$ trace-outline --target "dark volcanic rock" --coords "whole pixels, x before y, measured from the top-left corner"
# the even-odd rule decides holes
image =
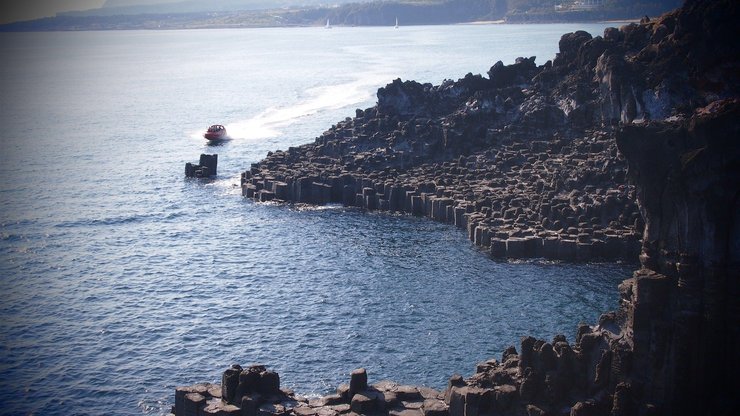
[[[444,395],[388,382],[367,386],[367,372],[359,371],[331,397],[309,402],[275,391],[276,385],[253,395],[251,380],[238,365],[224,372],[222,389],[199,385],[176,389],[176,411],[181,415],[212,409],[227,415],[238,402],[244,413],[293,414],[307,416],[358,413],[449,416],[508,415],[692,415],[737,413],[740,369],[740,138],[740,6],[732,0],[693,0],[675,12],[605,31],[602,37],[580,32],[563,35],[556,61],[540,66],[523,57],[512,65],[494,64],[486,78],[473,75],[437,86],[397,80],[378,91],[378,104],[338,123],[311,144],[272,153],[241,176],[245,197],[317,204],[332,203],[425,216],[463,228],[475,244],[489,248],[493,257],[541,257],[566,260],[637,258],[642,267],[619,286],[619,310],[602,314],[596,326],[580,325],[573,345],[560,335],[549,342],[523,336],[519,352],[510,346],[499,361],[492,359],[479,364],[472,378],[452,377]]]
[[[499,88],[528,84],[538,71],[537,65],[535,63],[535,57],[525,58],[516,58],[515,64],[506,66],[501,61],[497,61],[488,71],[488,75],[491,81],[490,87]]]
[[[592,35],[587,32],[583,31],[576,31],[576,32],[563,35],[560,40],[558,45],[559,47],[559,52],[553,62],[553,66],[557,67],[571,65],[575,64],[582,46],[592,39]]]
[[[472,241],[491,250],[496,257],[544,257],[567,260],[635,258],[639,247],[636,225],[639,216],[631,187],[625,183],[626,164],[620,157],[610,133],[596,130],[575,130],[568,127],[568,116],[562,104],[522,86],[493,87],[498,78],[501,83],[532,82],[533,74],[544,69],[534,66],[534,57],[506,67],[496,64],[491,71],[492,81],[470,75],[456,83],[449,82],[435,87],[397,80],[379,92],[378,107],[356,112],[360,117],[340,123],[311,144],[285,152],[277,151],[242,175],[243,195],[263,201],[279,196],[280,200],[319,204],[334,202],[352,206],[422,215],[466,229]]]
[[[368,382],[367,373],[364,368],[360,368],[353,371],[351,375],[349,387],[349,393],[350,397],[359,392],[366,390],[368,387]]]
[[[634,335],[635,371],[639,376],[657,380],[672,380],[673,388],[667,391],[660,385],[645,387],[643,393],[653,403],[663,403],[669,412],[689,412],[696,414],[712,409],[717,413],[728,400],[734,400],[738,387],[737,375],[740,370],[738,357],[740,310],[738,303],[740,291],[740,200],[740,144],[736,141],[740,134],[740,98],[715,102],[697,110],[692,118],[681,123],[653,123],[641,126],[624,126],[617,138],[618,144],[629,159],[631,176],[638,185],[638,199],[646,222],[641,262],[650,273],[636,276],[631,293],[631,306],[628,310]]]
[[[639,252],[643,223],[635,201],[634,187],[627,183],[627,164],[614,139],[618,126],[662,120],[675,121],[691,117],[693,109],[717,100],[737,96],[740,91],[737,42],[729,41],[727,30],[710,22],[725,5],[728,22],[737,9],[728,2],[696,2],[686,9],[641,23],[606,30],[603,37],[581,32],[564,34],[559,44],[560,51],[554,62],[537,67],[534,57],[517,59],[511,66],[497,62],[488,73],[488,79],[470,74],[455,82],[447,81],[438,86],[397,79],[378,91],[378,106],[356,112],[357,117],[338,123],[311,144],[273,153],[242,176],[243,195],[262,201],[277,200],[318,204],[339,203],[371,210],[386,210],[426,216],[464,228],[474,243],[489,248],[493,257],[541,257],[571,261],[587,261],[594,258],[634,260]],[[700,51],[706,41],[722,60]],[[686,56],[703,57],[702,62],[687,61]]]

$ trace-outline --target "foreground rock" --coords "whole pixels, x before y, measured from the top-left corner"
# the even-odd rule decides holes
[[[205,383],[176,388],[176,400],[172,412],[177,415],[266,416],[290,415],[301,416],[336,416],[342,414],[384,414],[398,416],[448,416],[448,406],[443,399],[443,394],[430,388],[401,385],[388,381],[383,381],[369,385],[366,369],[358,369],[352,372],[349,384],[340,386],[335,394],[311,399],[295,395],[292,391],[280,389],[278,374],[268,371],[263,365],[255,365],[245,368],[238,365],[233,365],[223,373],[221,386]]]
[[[415,388],[390,390],[365,388],[363,372],[357,373],[350,385],[310,407],[323,410],[332,402],[345,407],[315,412],[457,416],[500,415],[735,415],[740,405],[740,173],[740,45],[737,41],[740,10],[734,1],[689,1],[681,10],[641,24],[606,30],[602,39],[580,32],[563,36],[556,60],[538,68],[528,59],[511,66],[494,65],[488,79],[472,77],[438,87],[396,82],[379,91],[379,105],[337,126],[312,145],[273,154],[243,176],[246,196],[317,204],[338,199],[348,205],[426,215],[466,227],[478,244],[490,244],[492,254],[514,256],[554,245],[577,258],[582,243],[614,234],[619,242],[641,229],[641,268],[619,286],[620,308],[602,315],[596,325],[580,325],[573,345],[560,335],[549,342],[524,336],[518,350],[511,346],[501,357],[479,364],[472,378],[452,377],[443,395],[435,395],[404,401],[401,397]],[[571,226],[571,209],[609,210],[596,200],[600,196],[610,197],[619,216],[605,225],[608,215],[583,215]],[[189,409],[208,405],[207,386],[177,394],[193,395]],[[641,216],[630,225],[630,206],[634,195]],[[611,164],[580,177],[593,160]],[[472,98],[491,104],[458,107]],[[504,86],[510,86],[498,113],[498,99]],[[622,184],[625,166],[634,188]],[[231,382],[244,371],[231,369]],[[283,414],[299,414],[297,405]]]

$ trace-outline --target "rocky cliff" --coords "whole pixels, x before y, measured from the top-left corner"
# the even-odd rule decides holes
[[[740,100],[734,98],[714,102],[706,107],[698,109],[690,119],[675,123],[653,123],[643,126],[625,126],[617,135],[618,146],[630,163],[630,178],[637,184],[639,205],[646,221],[641,261],[643,268],[628,285],[631,295],[623,307],[627,320],[623,325],[633,331],[630,348],[635,358],[633,377],[643,383],[642,395],[657,403],[665,403],[673,413],[700,414],[729,414],[727,403],[737,403],[740,345],[740,309],[740,146]]]
[[[501,357],[479,364],[472,378],[452,377],[444,393],[385,383],[369,387],[363,370],[335,395],[312,402],[275,389],[270,397],[247,392],[248,381],[267,371],[233,367],[224,374],[223,392],[202,385],[177,390],[182,409],[204,409],[207,402],[229,414],[309,414],[373,413],[435,416],[520,415],[696,415],[735,414],[738,408],[740,337],[740,58],[737,1],[688,1],[683,8],[654,20],[606,30],[603,37],[577,32],[563,35],[557,58],[538,67],[533,58],[522,58],[512,65],[495,64],[486,77],[471,75],[435,86],[397,80],[378,91],[378,105],[332,127],[312,144],[273,153],[242,176],[244,195],[260,199],[314,203],[341,202],[347,205],[425,215],[466,228],[477,245],[488,246],[493,256],[540,256],[569,259],[639,255],[640,269],[620,285],[620,309],[603,314],[596,325],[580,325],[574,344],[560,334],[548,342],[524,336],[518,349],[510,346]]]

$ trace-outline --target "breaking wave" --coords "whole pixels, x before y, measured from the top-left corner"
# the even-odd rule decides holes
[[[298,122],[305,117],[312,116],[326,111],[339,109],[363,103],[372,100],[378,87],[390,82],[391,75],[387,74],[373,73],[369,74],[359,74],[358,78],[350,82],[340,84],[307,89],[300,95],[303,99],[296,103],[281,107],[271,107],[248,119],[225,125],[230,137],[236,139],[254,140],[275,137],[281,134],[284,128]]]

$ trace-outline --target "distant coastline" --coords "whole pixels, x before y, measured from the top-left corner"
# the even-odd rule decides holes
[[[259,23],[240,23],[236,22],[218,23],[201,22],[196,20],[189,22],[178,21],[174,22],[167,20],[160,21],[155,19],[124,22],[110,21],[106,22],[94,21],[86,21],[70,22],[65,20],[57,21],[55,17],[36,20],[0,25],[0,33],[23,32],[57,32],[135,30],[181,30],[214,29],[240,29],[322,27],[324,24],[312,23],[287,23],[281,24]],[[459,22],[402,24],[399,26],[459,25],[471,25],[475,26],[492,25],[554,24],[561,23],[638,23],[640,18],[630,18],[628,19],[543,21],[507,21],[503,19]],[[393,28],[393,25],[354,25],[332,24],[333,27],[386,27]]]
[[[0,32],[83,31],[108,30],[171,30],[194,29],[294,27],[323,27],[328,18],[333,26],[344,27],[393,27],[397,22],[401,26],[460,24],[480,25],[485,24],[570,23],[581,23],[638,21],[645,16],[655,16],[667,11],[666,5],[656,1],[642,8],[626,7],[615,9],[603,8],[592,10],[556,10],[544,8],[522,10],[494,8],[486,4],[470,4],[464,0],[448,0],[428,3],[376,2],[349,4],[333,8],[324,8],[200,11],[171,11],[153,10],[136,14],[115,14],[99,12],[62,13],[52,17],[9,23],[0,25]]]

